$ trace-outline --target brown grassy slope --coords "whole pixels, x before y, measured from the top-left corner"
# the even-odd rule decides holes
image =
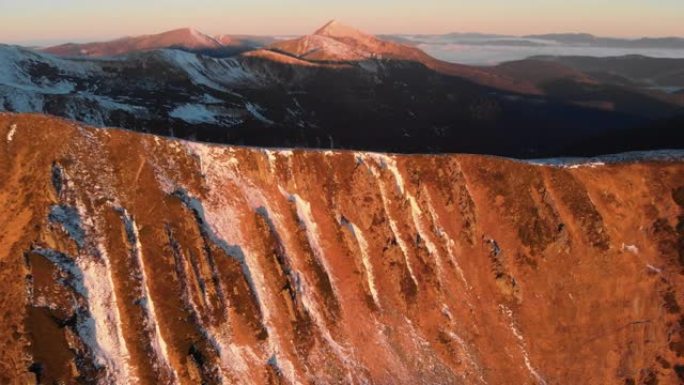
[[[91,129],[46,116],[1,114],[0,119],[0,312],[4,318],[0,333],[0,383],[24,384],[40,377],[41,383],[217,383],[532,384],[678,384],[684,375],[683,250],[684,165],[676,162],[648,162],[556,168],[481,156],[396,156],[347,152],[275,151],[194,144],[118,130]]]

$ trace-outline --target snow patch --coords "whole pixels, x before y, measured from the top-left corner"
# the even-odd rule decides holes
[[[400,233],[397,223],[392,217],[390,213],[389,202],[385,186],[380,173],[375,167],[367,162],[368,159],[372,159],[377,155],[364,153],[360,153],[356,156],[362,160],[371,173],[375,178],[378,184],[381,195],[381,199],[383,203],[383,207],[386,215],[393,235],[402,252],[410,276],[415,286],[418,287],[418,282],[409,258],[408,246],[406,244]],[[395,181],[397,184],[397,188],[403,193],[403,179],[399,173],[399,175],[395,174]]]
[[[270,125],[274,124],[274,122],[263,115],[261,111],[263,110],[263,108],[253,103],[245,103],[245,106],[248,111],[258,120],[262,122]]]
[[[94,356],[96,365],[106,368],[107,383],[126,384],[131,384],[131,378],[128,365],[128,352],[119,327],[121,325],[119,316],[108,266],[92,260],[88,256],[82,255],[76,258],[71,257],[51,249],[36,248],[33,251],[50,261],[67,275],[66,284],[85,300],[85,306],[79,307],[76,311],[76,330],[79,337]]]
[[[662,275],[662,269],[656,267],[651,264],[647,264],[646,266],[649,270],[654,272],[660,275]]]
[[[161,334],[155,308],[155,304],[149,292],[148,279],[145,269],[145,265],[137,225],[125,209],[121,208],[117,210],[119,211],[124,223],[125,230],[129,239],[131,250],[138,266],[141,276],[141,284],[143,293],[143,300],[141,303],[146,313],[148,326],[152,328],[152,348],[157,358],[171,375],[174,384],[178,383],[177,373],[171,364],[169,359],[167,343]]]
[[[513,313],[507,306],[503,305],[499,305],[501,312],[507,317],[509,324],[509,328],[518,341],[519,347],[523,356],[524,362],[526,367],[532,376],[536,379],[539,384],[543,385],[547,385],[547,383],[543,378],[536,370],[532,365],[526,348],[526,344],[524,338],[522,334],[516,325],[513,319]]]
[[[7,135],[6,139],[8,143],[12,142],[13,139],[16,132],[17,126],[16,124],[12,124],[10,127],[10,130]]]
[[[353,234],[356,238],[359,245],[361,251],[362,261],[366,275],[367,280],[372,297],[374,302],[378,308],[381,308],[379,297],[376,285],[372,262],[370,260],[368,249],[369,247],[367,241],[363,235],[362,231],[354,224],[350,222],[349,224]]]
[[[95,340],[90,343],[95,352],[99,364],[106,367],[113,383],[122,384],[130,384],[132,379],[128,364],[129,354],[122,333],[120,316],[117,303],[111,271],[107,255],[103,248],[99,247],[100,255],[103,259],[104,263],[87,259],[79,256],[78,263],[83,273],[85,287],[88,293],[88,308],[92,317],[92,322],[82,326],[84,334],[94,336]]]
[[[237,84],[256,82],[256,77],[250,72],[244,69],[239,61],[230,58],[224,59],[205,57],[201,57],[195,54],[178,50],[166,49],[160,51],[162,57],[172,64],[184,71],[192,82],[197,85],[202,85],[217,90],[233,94],[241,98],[242,96],[231,91],[231,87]]]
[[[89,94],[85,94],[84,97],[86,99],[94,102],[100,105],[102,109],[112,111],[119,110],[139,115],[147,111],[146,108],[140,106],[136,106],[119,102],[111,98],[104,96]]]
[[[434,208],[430,194],[426,189],[426,194],[428,209],[438,234],[446,243],[446,249],[450,261],[457,271],[460,279],[467,291],[471,291],[472,289],[465,277],[465,275],[455,255],[454,254],[455,242],[439,224],[440,220],[439,216]],[[468,300],[470,306],[472,306]]]
[[[333,286],[333,289],[336,293],[336,281],[335,277],[331,272],[331,268],[325,256],[324,249],[320,243],[320,234],[316,223],[313,217],[310,203],[302,198],[297,194],[288,194],[285,190],[281,188],[281,193],[289,199],[294,201],[298,218],[304,225],[307,237],[315,255],[324,267],[326,274],[330,277],[330,281]]]
[[[212,124],[218,123],[216,114],[208,109],[205,105],[197,104],[185,104],[177,107],[169,113],[169,116],[175,118],[180,119],[188,123],[195,124],[207,123]]]
[[[625,251],[629,252],[635,255],[638,255],[639,253],[639,248],[635,245],[628,245],[623,243],[622,246],[622,250]]]
[[[70,288],[76,293],[87,299],[87,291],[83,283],[83,274],[81,270],[75,262],[74,258],[65,254],[55,251],[55,250],[38,247],[32,250],[32,252],[36,253],[49,261],[59,268],[67,277],[60,283],[64,284]]]
[[[75,241],[79,248],[83,248],[85,244],[86,236],[81,223],[81,217],[79,211],[73,207],[65,205],[55,205],[51,207],[48,217],[49,221],[51,222],[60,224],[70,237]]]
[[[15,46],[0,45],[0,69],[0,85],[8,86],[12,89],[45,94],[67,94],[74,91],[76,85],[62,78],[76,75],[83,75],[89,72],[93,72],[95,68],[92,64],[55,57]],[[62,79],[56,81],[40,76],[33,76],[25,71],[26,66],[32,64],[46,66],[57,71]]]
[[[542,165],[556,167],[573,169],[586,167],[590,168],[594,168],[610,164],[627,163],[641,161],[684,161],[684,150],[673,150],[638,151],[616,154],[604,155],[596,157],[584,158],[555,158],[528,160],[522,162],[538,165]]]
[[[223,102],[222,100],[215,97],[207,93],[206,93],[202,95],[201,99],[202,103],[209,104],[222,104]]]
[[[381,156],[382,161],[394,176],[398,190],[403,195],[405,195],[405,185],[403,177],[401,173],[399,172],[396,161],[395,159],[389,156]]]
[[[215,232],[215,236],[228,240],[237,244],[243,249],[243,264],[245,268],[253,272],[254,281],[251,285],[263,316],[264,324],[269,337],[267,344],[270,357],[275,357],[278,367],[291,384],[301,384],[296,378],[296,371],[294,365],[283,350],[285,342],[280,333],[273,325],[275,315],[271,310],[275,308],[272,302],[272,295],[268,290],[260,263],[252,258],[255,253],[250,249],[249,242],[235,225],[233,219],[242,215],[233,207],[231,198],[223,197],[215,201],[207,202],[206,208],[199,207],[199,202],[190,205],[200,209],[202,216],[206,214],[206,225]],[[240,175],[234,168],[234,157],[230,150],[224,147],[209,146],[193,143],[186,143],[187,147],[197,155],[204,165],[203,172],[213,189],[220,188],[230,181],[236,183],[238,187],[242,188],[245,196],[254,207],[261,206],[268,207],[268,201],[261,196],[261,190],[254,189],[249,185],[245,184]],[[239,371],[244,378],[249,378],[249,371],[260,358],[252,351],[248,351],[232,342],[230,338],[225,336],[225,330],[209,328],[210,332],[216,334],[219,339],[213,338],[221,353],[223,364]],[[192,198],[185,198],[190,204]],[[275,223],[280,223],[278,217]]]
[[[434,257],[437,265],[439,281],[442,283],[443,268],[441,255],[439,252],[437,247],[431,239],[430,236],[421,219],[423,214],[414,196],[407,192],[407,198],[409,201],[411,209],[412,219],[417,232],[425,243],[429,253]]]
[[[44,107],[44,95],[40,94],[35,91],[29,91],[14,87],[0,84],[0,109],[15,112],[29,112],[42,111]]]
[[[475,358],[470,347],[466,343],[459,335],[452,331],[448,331],[447,334],[451,339],[457,342],[470,367],[477,373],[477,377],[480,383],[487,384],[487,383],[482,375],[482,371],[483,372]]]

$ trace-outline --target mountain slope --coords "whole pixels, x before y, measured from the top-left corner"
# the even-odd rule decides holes
[[[561,99],[569,103],[591,106],[597,108],[628,113],[640,110],[642,114],[655,118],[662,118],[672,116],[672,107],[677,105],[684,114],[684,104],[677,96],[670,93],[670,89],[677,89],[678,79],[684,72],[676,68],[677,63],[683,61],[675,59],[653,59],[644,57],[600,58],[578,57],[535,57],[525,60],[502,63],[491,70],[516,79],[530,81],[543,91],[547,97]],[[641,77],[633,72],[642,73]]]
[[[678,89],[684,89],[684,59],[653,58],[637,55],[630,55],[626,56],[599,58],[576,56],[539,56],[534,59],[557,63],[591,74],[602,80],[618,79],[622,78],[624,82],[632,82],[644,86]]]
[[[182,384],[333,384],[622,384],[638,383],[679,384],[684,378],[683,250],[684,166],[680,153],[678,160],[544,166],[480,156],[399,156],[354,152],[274,151],[188,143],[118,130],[93,129],[42,116],[0,114],[0,145],[0,264],[0,311],[3,315],[0,379],[3,383]]]

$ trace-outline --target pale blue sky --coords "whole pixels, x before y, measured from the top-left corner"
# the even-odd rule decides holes
[[[373,33],[413,33],[480,32],[519,34],[554,32],[588,32],[600,35],[617,36],[684,36],[684,0],[397,0],[349,0],[334,2],[323,0],[235,0],[229,1],[207,0],[0,0],[0,42],[9,43],[74,40],[82,41],[158,32],[179,27],[192,26],[211,34],[224,33],[268,34],[302,34],[310,32],[332,18]]]

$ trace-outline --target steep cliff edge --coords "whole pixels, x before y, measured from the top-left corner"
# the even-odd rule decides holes
[[[0,114],[0,343],[0,383],[205,384],[673,384],[684,382],[684,168],[682,161],[657,161],[554,167],[479,156],[395,156],[353,152],[275,151],[196,144],[117,130],[92,129],[45,116]]]

